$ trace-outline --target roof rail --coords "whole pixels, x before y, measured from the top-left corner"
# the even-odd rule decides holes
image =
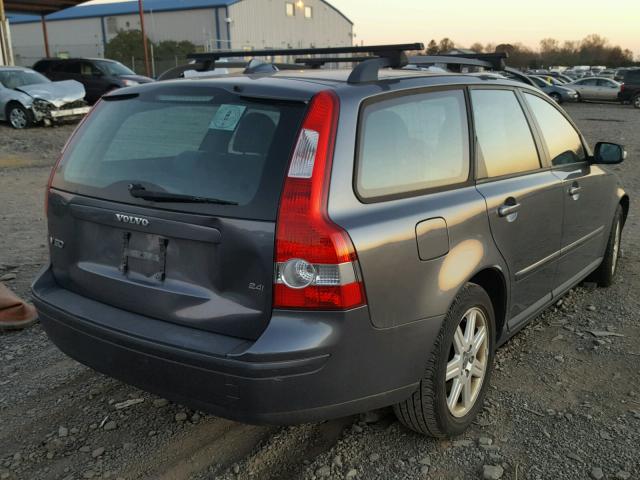
[[[506,69],[506,59],[508,56],[505,51],[500,53],[488,53],[466,54],[437,55],[419,56],[411,57],[408,63],[416,65],[428,65],[439,64],[456,65],[479,66],[500,71]]]
[[[302,58],[296,58],[294,63],[310,67],[315,69],[325,65],[327,63],[353,63],[365,61],[371,59],[377,59],[381,57],[370,56],[369,55],[365,56],[339,57],[324,57]]]
[[[305,65],[282,63],[271,63],[261,62],[258,60],[252,59],[251,61],[231,62],[213,62],[209,61],[203,62],[198,62],[181,65],[170,69],[158,76],[157,80],[167,80],[183,78],[184,72],[189,71],[205,72],[220,68],[240,68],[244,69],[243,73],[248,74],[276,72],[282,70],[299,70],[309,68]],[[255,61],[259,63],[250,64]],[[265,64],[269,67],[264,67]],[[275,71],[272,67],[275,67]]]

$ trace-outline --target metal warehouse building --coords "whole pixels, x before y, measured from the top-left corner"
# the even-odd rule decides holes
[[[146,34],[153,43],[165,40],[190,41],[202,51],[221,49],[237,49],[290,48],[353,45],[353,22],[325,0],[144,0]],[[51,56],[103,57],[106,43],[121,31],[141,29],[137,1],[123,2],[72,7],[45,17]],[[45,55],[41,17],[28,15],[9,15],[16,64],[29,66]]]

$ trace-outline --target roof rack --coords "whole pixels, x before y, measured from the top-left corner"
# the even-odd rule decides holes
[[[335,62],[358,62],[357,66],[353,69],[348,79],[348,83],[359,83],[378,80],[378,70],[385,67],[400,68],[410,63],[404,51],[424,50],[424,45],[420,43],[405,44],[315,48],[293,49],[238,50],[203,53],[195,53],[187,55],[187,58],[201,62],[205,71],[222,58],[245,57],[264,57],[283,56],[355,54],[359,53],[371,55],[360,57],[352,57],[342,58],[338,57],[318,58],[314,59],[310,58],[296,59],[296,63],[318,68],[326,63]]]
[[[402,44],[363,46],[330,47],[312,48],[284,49],[246,50],[239,50],[221,51],[202,53],[193,53],[186,56],[190,59],[215,61],[222,58],[243,57],[291,56],[308,55],[342,54],[355,53],[370,53],[376,56],[381,57],[394,52],[398,52],[416,50],[423,50],[425,46],[421,43],[412,43],[410,44]]]

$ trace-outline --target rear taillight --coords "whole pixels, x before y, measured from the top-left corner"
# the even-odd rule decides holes
[[[274,308],[333,309],[347,309],[362,305],[366,302],[363,284],[360,278],[356,253],[348,233],[329,219],[327,211],[327,199],[339,109],[338,99],[330,91],[322,91],[313,98],[300,132],[285,181],[278,214],[275,255],[276,269],[274,292]]]
[[[620,86],[620,92],[624,92],[625,88],[625,84],[623,83],[621,83]]]

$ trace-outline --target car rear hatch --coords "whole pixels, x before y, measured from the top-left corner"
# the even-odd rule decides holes
[[[287,166],[307,106],[301,101],[254,99],[238,95],[229,88],[178,82],[111,96],[100,103],[74,135],[53,174],[48,196],[48,220],[53,275],[62,287],[98,301],[142,315],[218,333],[250,339],[257,338],[270,320],[274,271],[274,238],[278,205]]]

